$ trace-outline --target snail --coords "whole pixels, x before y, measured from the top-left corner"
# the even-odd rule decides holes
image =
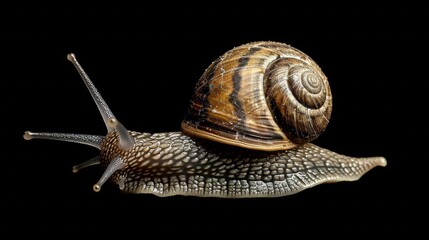
[[[216,59],[205,71],[197,83],[188,111],[181,125],[181,132],[143,133],[127,130],[116,118],[73,54],[67,54],[68,60],[72,62],[86,85],[101,114],[108,131],[107,136],[58,133],[36,133],[28,131],[24,132],[24,139],[46,139],[73,142],[87,145],[100,149],[100,155],[73,167],[73,173],[92,165],[100,164],[105,170],[101,177],[93,187],[97,193],[108,179],[116,183],[123,192],[132,193],[150,193],[159,196],[183,195],[205,197],[241,198],[252,197],[278,197],[294,194],[320,184],[343,181],[354,181],[376,166],[383,166],[387,164],[385,157],[374,157],[356,158],[343,155],[312,144],[311,141],[317,138],[326,128],[330,119],[332,108],[332,95],[327,78],[315,61],[299,50],[287,44],[276,42],[261,41],[248,43],[234,48]]]

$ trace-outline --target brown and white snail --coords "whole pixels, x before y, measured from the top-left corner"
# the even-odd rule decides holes
[[[100,149],[100,155],[73,168],[74,173],[90,165],[100,164],[106,170],[93,188],[98,192],[106,180],[110,179],[117,183],[123,192],[136,193],[152,193],[159,196],[184,195],[233,198],[252,197],[275,197],[293,194],[322,183],[356,180],[375,166],[386,166],[386,160],[382,157],[357,158],[345,156],[317,146],[309,142],[319,136],[325,129],[331,116],[332,102],[331,91],[326,77],[317,64],[306,54],[286,44],[274,42],[253,42],[234,48],[218,58],[207,68],[197,84],[187,115],[182,123],[182,132],[150,133],[141,133],[127,130],[115,117],[72,53],[66,57],[74,64],[90,92],[105,122],[108,132],[106,136],[56,133],[35,133],[27,131],[24,135],[25,140],[38,138],[74,142],[89,145]]]

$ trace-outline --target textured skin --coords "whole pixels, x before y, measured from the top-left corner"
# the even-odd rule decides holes
[[[211,197],[229,197],[233,198],[248,197],[269,197],[290,195],[319,184],[327,182],[348,181],[356,180],[375,166],[383,166],[387,163],[383,157],[363,158],[353,158],[338,154],[309,143],[290,150],[273,152],[254,151],[203,140],[191,138],[180,132],[150,134],[146,133],[130,132],[135,140],[135,146],[130,151],[124,152],[117,147],[117,134],[113,133],[107,135],[102,145],[100,163],[106,167],[115,156],[121,157],[126,167],[118,171],[112,176],[112,180],[119,184],[124,192],[137,193],[152,193],[159,196],[184,195]]]

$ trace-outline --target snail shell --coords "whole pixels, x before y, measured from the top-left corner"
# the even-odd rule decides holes
[[[182,131],[186,134],[236,146],[252,149],[268,151],[289,149],[317,138],[327,127],[332,112],[332,96],[327,78],[318,65],[308,56],[302,52],[284,43],[270,42],[253,42],[235,48],[222,55],[209,66],[201,77],[195,88],[195,92],[191,100],[188,113],[182,123]]]

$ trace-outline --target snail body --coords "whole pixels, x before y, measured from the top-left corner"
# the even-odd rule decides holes
[[[159,196],[188,195],[206,197],[275,197],[293,194],[322,183],[331,182],[356,180],[375,166],[386,166],[386,161],[383,157],[353,158],[333,152],[310,143],[324,131],[330,119],[332,108],[332,96],[327,79],[317,64],[309,57],[300,51],[286,44],[273,42],[254,42],[237,47],[227,52],[212,63],[206,70],[196,85],[194,94],[190,102],[189,110],[182,123],[182,132],[154,133],[141,133],[127,130],[115,117],[72,53],[67,58],[73,63],[83,79],[99,109],[108,130],[107,136],[54,133],[39,133],[25,132],[24,138],[28,140],[35,138],[75,142],[89,145],[100,149],[100,155],[88,161],[73,167],[74,172],[91,165],[99,164],[105,168],[105,172],[94,186],[94,191],[99,191],[102,185],[109,179],[118,184],[122,191],[132,193],[151,193]]]

